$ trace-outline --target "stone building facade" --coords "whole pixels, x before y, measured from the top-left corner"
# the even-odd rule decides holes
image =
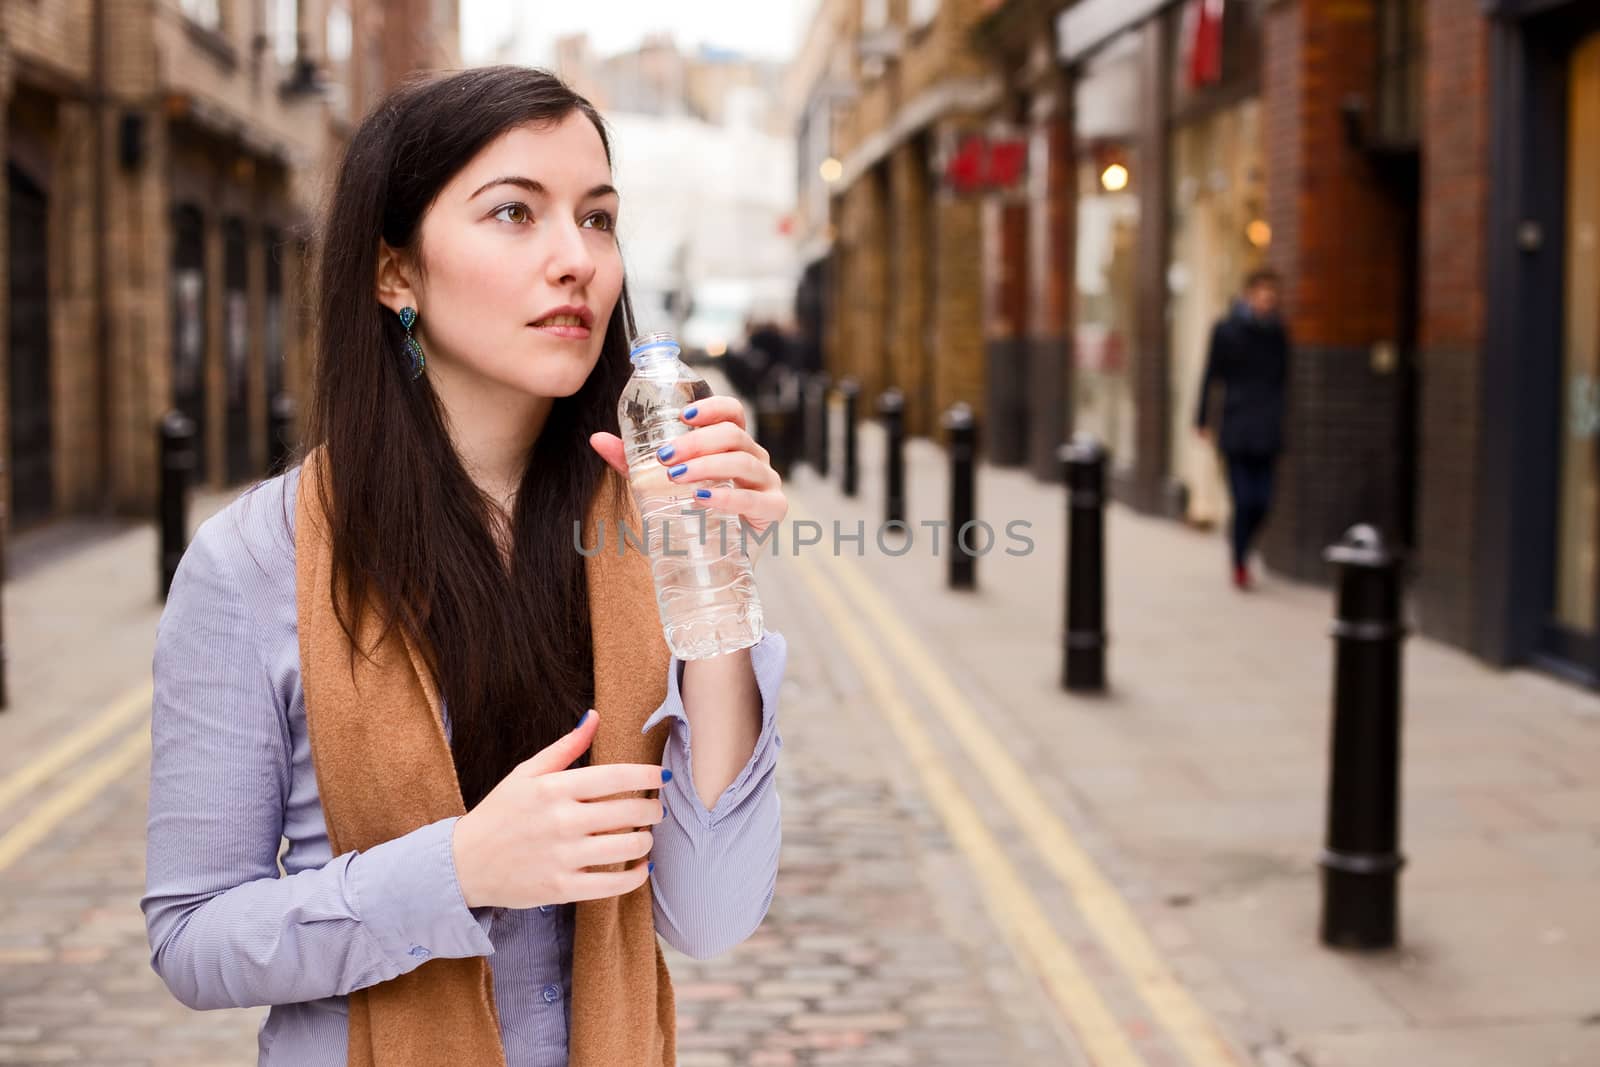
[[[270,405],[276,394],[304,395],[310,325],[303,297],[316,212],[350,126],[383,91],[412,69],[458,65],[455,0],[156,0],[13,0],[0,6],[0,134],[7,162],[4,256],[0,256],[0,390],[6,512],[13,526],[27,527],[70,512],[150,513],[158,486],[156,423],[167,410],[182,409],[198,423],[202,483],[217,486],[247,481],[266,472]]]
[[[976,0],[854,2],[822,5],[814,29],[840,39],[842,50],[816,74],[827,107],[814,106],[818,96],[801,93],[813,122],[827,121],[825,137],[812,130],[811,139],[828,143],[830,218],[822,248],[809,244],[812,256],[827,259],[825,304],[835,309],[822,329],[823,363],[835,380],[851,376],[860,382],[868,406],[887,387],[903,391],[908,433],[936,434],[938,414],[960,399],[983,413],[985,362],[982,320],[983,286],[978,248],[982,224],[980,199],[943,181],[939,175],[968,135],[983,128],[984,116],[998,95],[999,79],[974,49],[971,34],[985,6]],[[816,154],[803,146],[802,159]]]

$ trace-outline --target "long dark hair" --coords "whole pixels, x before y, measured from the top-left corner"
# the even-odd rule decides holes
[[[448,708],[453,754],[466,806],[470,809],[517,764],[569,731],[593,698],[591,634],[583,557],[573,548],[572,531],[608,469],[586,441],[596,431],[617,432],[616,405],[629,374],[628,343],[634,324],[626,285],[610,316],[597,366],[576,394],[555,400],[523,472],[510,521],[509,565],[494,532],[498,508],[469,478],[448,435],[443,409],[426,376],[412,382],[399,318],[378,302],[375,291],[379,239],[416,256],[421,219],[440,190],[486,145],[514,127],[554,125],[577,111],[593,122],[611,160],[611,147],[603,121],[591,104],[547,71],[498,65],[410,82],[391,94],[366,117],[347,147],[322,235],[317,297],[318,330],[307,446],[323,445],[330,468],[322,504],[331,521],[335,606],[348,635],[364,610],[376,610],[387,634],[397,625],[420,647]]]

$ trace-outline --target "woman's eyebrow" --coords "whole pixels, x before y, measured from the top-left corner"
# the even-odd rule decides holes
[[[545,195],[548,191],[543,184],[535,180],[520,176],[502,176],[489,181],[472,193],[468,200],[475,198],[485,191],[499,185],[510,185],[522,188],[535,195]],[[591,199],[605,195],[619,195],[614,186],[602,183],[591,188],[582,199]]]

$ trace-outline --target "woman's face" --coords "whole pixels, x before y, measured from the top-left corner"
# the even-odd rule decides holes
[[[619,204],[601,136],[587,116],[575,111],[554,126],[513,128],[488,145],[442,189],[420,226],[421,270],[404,269],[405,287],[384,286],[385,272],[380,265],[379,296],[394,312],[411,300],[419,313],[415,332],[423,348],[429,375],[497,384],[538,397],[569,396],[579,389],[598,360],[607,326],[623,285],[623,264],[615,233]]]

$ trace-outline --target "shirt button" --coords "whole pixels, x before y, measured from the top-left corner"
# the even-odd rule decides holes
[[[554,1004],[560,999],[561,993],[560,987],[554,984],[546,986],[543,991],[543,998],[547,1004]]]
[[[426,958],[431,955],[430,951],[424,947],[419,945],[413,945],[409,950],[409,955],[415,958],[421,959]]]

